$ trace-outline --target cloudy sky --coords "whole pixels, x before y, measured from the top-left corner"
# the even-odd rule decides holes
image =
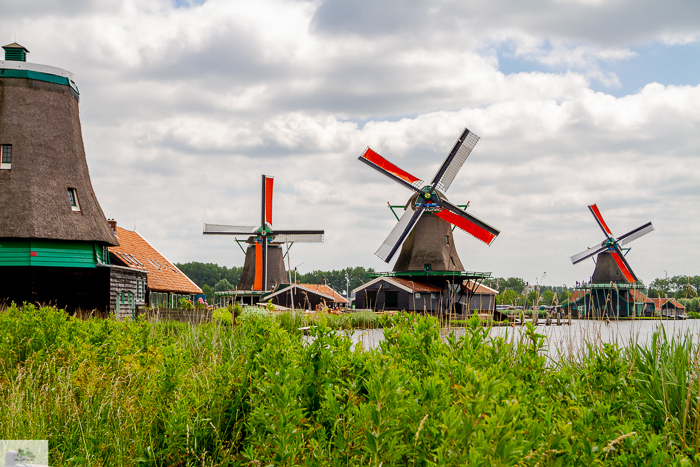
[[[16,40],[31,51],[27,60],[74,71],[81,94],[81,120],[93,185],[105,214],[127,229],[135,228],[174,262],[200,261],[240,267],[244,257],[231,238],[202,236],[203,222],[249,225],[260,219],[260,174],[275,175],[274,225],[281,228],[325,228],[326,244],[293,246],[290,261],[302,271],[360,266],[391,269],[373,254],[396,223],[386,204],[403,204],[411,193],[356,160],[367,146],[418,177],[429,180],[465,126],[482,137],[446,195],[455,203],[471,202],[470,211],[503,232],[490,247],[459,231],[454,236],[465,268],[551,284],[570,284],[591,276],[593,261],[573,266],[568,257],[604,239],[586,206],[596,202],[617,236],[651,220],[657,231],[633,243],[627,259],[645,283],[665,274],[700,274],[700,3],[695,0],[667,1],[622,0],[446,1],[343,0],[335,1],[5,0],[0,8],[0,30],[6,44]]]

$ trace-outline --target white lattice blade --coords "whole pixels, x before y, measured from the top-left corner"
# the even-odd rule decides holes
[[[254,234],[257,228],[258,227],[252,226],[236,226],[213,224],[208,224],[204,223],[204,233],[211,234],[217,234],[240,235],[247,235]]]
[[[414,211],[409,208],[404,213],[389,235],[381,246],[375,253],[379,257],[386,262],[390,261],[392,252],[397,244],[402,242],[405,238],[404,232],[408,229],[409,230],[417,221],[423,213],[423,209],[419,209],[419,211]]]
[[[649,222],[643,226],[628,233],[622,236],[618,240],[619,245],[625,245],[651,232],[655,230],[651,222]]]
[[[301,233],[299,234],[284,234],[274,235],[272,242],[277,243],[324,243],[324,234],[320,233],[318,234],[305,234]]]
[[[582,252],[571,257],[572,263],[575,264],[603,251],[607,248],[605,247],[598,247],[596,248],[590,248]]]
[[[440,167],[433,178],[433,183],[437,182],[437,189],[444,192],[448,189],[464,163],[480,138],[476,134],[469,132],[461,143],[453,159],[449,161],[447,167],[440,177],[440,173],[443,169],[443,166]],[[455,146],[459,144],[461,140],[457,140]],[[438,180],[435,179],[439,176]]]

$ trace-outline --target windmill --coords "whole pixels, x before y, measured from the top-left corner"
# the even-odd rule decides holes
[[[591,280],[592,283],[632,283],[638,280],[628,263],[621,247],[644,235],[650,233],[654,228],[651,221],[617,238],[612,233],[603,218],[597,206],[593,204],[588,207],[599,226],[607,238],[598,246],[587,250],[571,257],[572,263],[576,264],[597,254],[596,268]]]
[[[230,235],[236,237],[247,237],[248,248],[246,252],[246,257],[238,288],[244,290],[268,291],[270,285],[286,282],[281,244],[287,243],[290,247],[294,243],[322,243],[324,238],[324,230],[278,230],[272,228],[272,209],[273,187],[274,177],[262,175],[262,187],[261,222],[259,226],[235,226],[212,224],[204,224],[203,235]]]
[[[465,128],[461,135],[429,184],[417,178],[388,161],[368,147],[358,159],[413,192],[405,207],[405,211],[394,228],[375,254],[388,263],[393,258],[399,247],[404,245],[393,270],[463,270],[452,241],[452,225],[456,226],[485,243],[490,245],[500,232],[496,229],[448,201],[444,194],[480,138]]]

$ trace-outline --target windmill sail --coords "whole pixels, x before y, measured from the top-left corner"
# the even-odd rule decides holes
[[[272,205],[274,180],[272,176],[262,175],[261,202],[261,226],[233,226],[217,224],[204,224],[204,234],[213,235],[224,235],[254,237],[254,245],[250,246],[246,254],[246,258],[239,285],[239,289],[244,290],[251,288],[258,291],[267,291],[271,282],[276,283],[285,282],[283,258],[280,248],[279,243],[322,243],[324,239],[324,230],[285,230],[275,231],[272,227]],[[268,277],[270,269],[267,260],[271,260],[272,278]]]
[[[448,189],[459,171],[480,138],[466,128],[455,144],[452,150],[436,173],[431,183],[435,187],[439,190],[444,192]]]

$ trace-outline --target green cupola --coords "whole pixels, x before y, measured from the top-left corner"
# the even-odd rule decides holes
[[[5,51],[5,61],[17,61],[26,62],[26,54],[30,53],[28,49],[21,45],[15,42],[16,43],[9,44],[2,47]]]

